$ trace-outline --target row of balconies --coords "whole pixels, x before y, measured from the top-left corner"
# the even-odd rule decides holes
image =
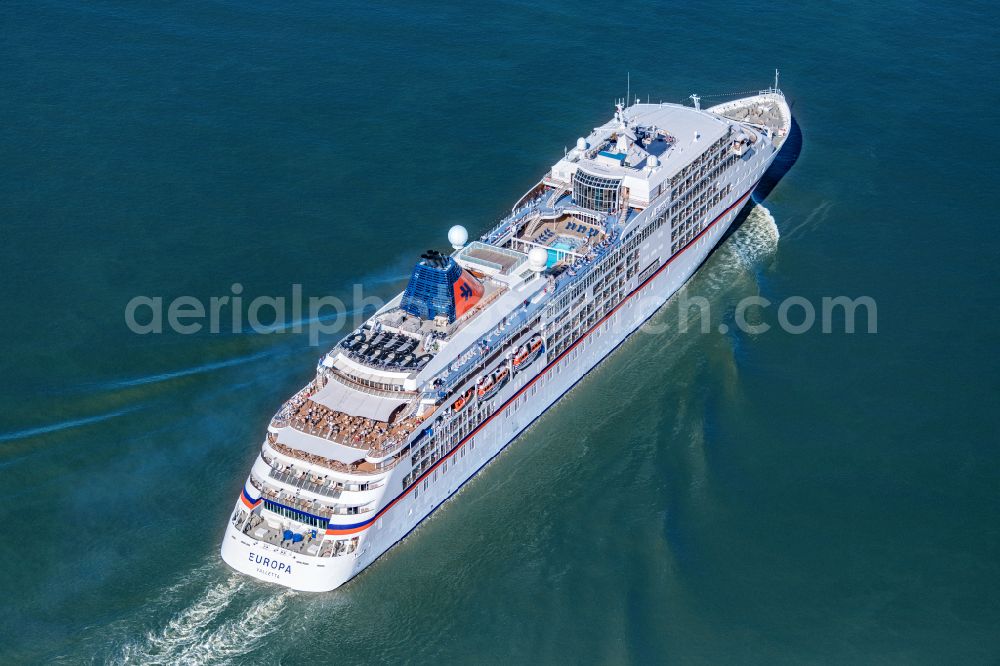
[[[354,482],[331,479],[293,466],[284,465],[262,451],[261,456],[270,469],[268,473],[270,477],[287,485],[332,498],[340,498],[344,492],[362,492],[380,488],[383,482]]]
[[[375,500],[360,505],[326,504],[317,499],[312,499],[298,495],[285,488],[271,484],[251,472],[249,479],[251,484],[265,498],[288,507],[328,519],[336,515],[356,515],[373,511],[376,504]]]

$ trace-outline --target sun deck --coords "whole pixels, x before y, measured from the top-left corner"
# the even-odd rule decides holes
[[[280,445],[300,451],[304,456],[315,456],[325,466],[333,466],[344,471],[366,471],[364,457],[369,451],[391,449],[406,441],[413,432],[418,429],[423,420],[414,396],[404,400],[358,394],[375,404],[354,405],[343,399],[341,390],[328,395],[327,388],[341,388],[335,379],[326,377],[327,385],[320,387],[316,383],[325,379],[321,375],[289,400],[272,420],[269,441],[275,448]],[[381,416],[376,419],[364,414]]]
[[[604,240],[608,236],[607,222],[598,216],[584,214],[574,211],[564,213],[552,219],[540,215],[528,221],[516,236],[511,239],[511,244],[521,250],[528,251],[533,247],[541,247],[547,250],[548,256],[547,268],[561,262],[571,262],[577,258],[586,256],[592,246]]]

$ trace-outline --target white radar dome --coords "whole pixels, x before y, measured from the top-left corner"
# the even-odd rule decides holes
[[[548,259],[548,252],[544,248],[538,247],[534,247],[529,251],[528,256],[529,266],[534,272],[542,272],[546,267]]]
[[[582,137],[577,139],[576,148],[580,151],[585,151],[588,147],[586,139]]]
[[[456,249],[460,249],[465,246],[468,240],[468,233],[465,227],[460,225],[456,225],[451,227],[448,233],[448,242]]]

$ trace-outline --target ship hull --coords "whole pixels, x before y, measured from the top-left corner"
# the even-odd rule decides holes
[[[671,255],[670,225],[662,225],[638,246],[638,265],[648,267],[632,278],[629,288],[612,308],[570,344],[556,351],[546,342],[541,353],[517,370],[495,396],[481,398],[490,401],[488,414],[431,467],[412,480],[402,472],[390,473],[385,482],[387,490],[379,511],[367,520],[341,525],[328,534],[357,537],[357,547],[349,554],[326,558],[302,556],[277,545],[259,542],[243,534],[231,520],[224,541],[222,557],[234,568],[256,578],[304,591],[331,591],[355,576],[406,536],[511,444],[514,440],[661,308],[691,277],[725,236],[778,151],[771,146],[750,157],[726,178],[732,190],[705,218],[711,221],[681,249]],[[477,409],[477,397],[461,410]],[[237,513],[243,506],[237,502]]]

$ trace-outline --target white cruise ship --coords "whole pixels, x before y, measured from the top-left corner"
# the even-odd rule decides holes
[[[416,264],[406,289],[321,358],[311,381],[284,404],[273,418],[236,505],[222,543],[221,556],[232,568],[256,578],[304,591],[331,591],[358,574],[416,527],[661,307],[692,275],[725,235],[792,128],[790,109],[777,85],[761,93],[707,109],[671,104],[617,105],[614,117],[577,142],[495,228],[472,243],[463,227],[453,227],[448,234],[453,253],[429,251]]]

